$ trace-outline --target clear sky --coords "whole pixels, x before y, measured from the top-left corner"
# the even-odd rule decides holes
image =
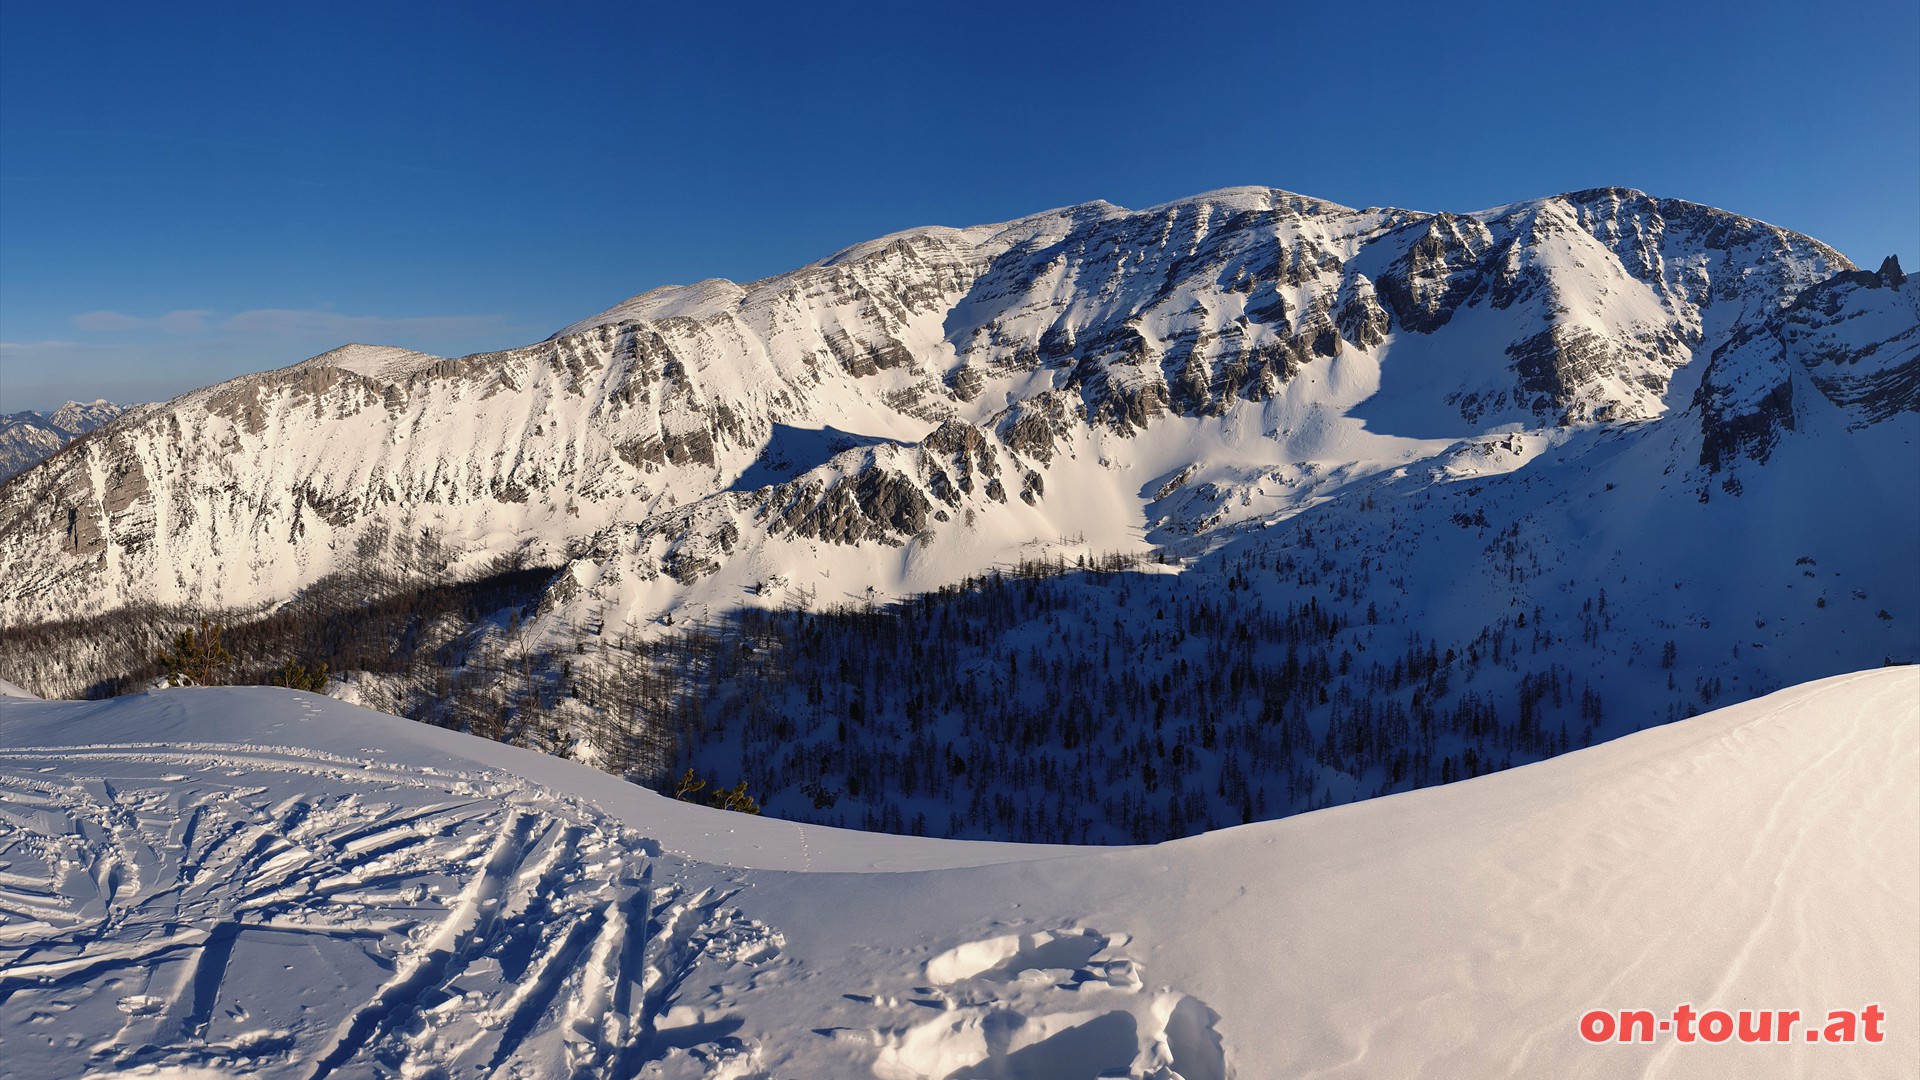
[[[69,398],[153,399],[360,340],[449,355],[520,345],[661,283],[766,277],[902,227],[976,224],[1097,198],[1136,208],[1232,184],[1268,184],[1348,204],[1465,210],[1611,183],[1714,204],[1819,237],[1868,266],[1894,251],[1914,270],[1920,242],[1920,6],[1910,0],[1459,4],[1455,3],[741,3],[143,3],[0,2],[0,411],[49,407]]]

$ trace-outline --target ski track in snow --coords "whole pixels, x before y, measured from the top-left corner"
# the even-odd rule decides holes
[[[104,1074],[195,1075],[194,1071],[294,1077],[767,1077],[760,1046],[744,1033],[743,995],[809,974],[787,955],[782,934],[729,904],[745,883],[740,871],[685,861],[594,807],[504,773],[382,762],[302,747],[221,742],[112,742],[70,746],[0,747],[0,1078]],[[995,935],[947,949],[893,986],[851,987],[841,1000],[871,1011],[870,1027],[817,1027],[811,1035],[884,1080],[939,1076],[1055,1076],[1100,1064],[1101,1075],[1224,1080],[1227,1060],[1210,1007],[1175,990],[1145,990],[1123,935],[1073,927]],[[320,718],[324,708],[296,694],[285,707],[302,721]]]
[[[42,1041],[80,1072],[191,1067],[292,1076],[443,1075],[632,1076],[659,1065],[674,1075],[751,1075],[753,1049],[734,1037],[723,1003],[684,1026],[668,1014],[695,975],[721,1003],[782,963],[780,936],[726,906],[728,894],[660,876],[648,842],[592,810],[504,777],[386,766],[293,747],[158,744],[0,749],[0,1046]],[[0,1075],[23,1075],[21,1060],[0,1049]]]

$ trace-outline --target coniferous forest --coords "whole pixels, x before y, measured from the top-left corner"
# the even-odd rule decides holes
[[[418,720],[581,760],[668,793],[687,768],[723,787],[740,784],[772,814],[796,820],[918,835],[1105,844],[1150,842],[1459,779],[1550,756],[1603,737],[1609,704],[1592,675],[1595,657],[1618,642],[1604,590],[1583,602],[1574,621],[1520,609],[1464,640],[1442,640],[1389,623],[1335,563],[1316,561],[1310,532],[1292,548],[1265,546],[1241,553],[1222,575],[1178,575],[1158,559],[1130,556],[1021,564],[902,602],[871,601],[823,610],[742,608],[725,619],[638,635],[586,634],[567,652],[529,652],[517,647],[554,569],[501,562],[473,581],[437,581],[423,562],[380,551],[273,612],[207,612],[146,606],[92,620],[3,630],[8,678],[94,698],[141,690],[160,677],[164,643],[213,614],[231,657],[219,681],[285,685],[288,670],[334,672],[346,697]],[[1720,679],[1689,668],[1671,642],[1645,661],[1667,684],[1669,719],[1714,705]],[[80,671],[113,671],[82,683]]]

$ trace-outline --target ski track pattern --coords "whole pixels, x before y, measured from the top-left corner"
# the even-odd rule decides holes
[[[500,775],[394,767],[297,748],[222,744],[0,748],[0,1078],[103,1073],[147,1066],[310,1078],[358,1076],[759,1076],[757,1047],[738,1037],[737,995],[788,964],[780,935],[728,906],[729,894],[681,880],[684,867],[663,871],[653,844],[581,803]]]

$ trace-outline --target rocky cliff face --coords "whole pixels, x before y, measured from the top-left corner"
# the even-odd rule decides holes
[[[1742,326],[1713,354],[1693,402],[1702,425],[1701,464],[1712,472],[1734,473],[1739,462],[1765,463],[1781,437],[1810,422],[1826,422],[1852,431],[1920,410],[1920,287],[1908,279],[1891,256],[1878,272],[1848,270],[1801,292],[1786,307],[1754,323]],[[1725,481],[1731,491],[1738,481],[1730,474]]]
[[[1736,453],[1764,457],[1765,433],[1791,424],[1791,379],[1800,379],[1865,425],[1914,409],[1913,287],[1865,275],[1821,243],[1724,211],[1617,189],[1580,192],[1466,215],[1349,208],[1273,189],[1230,189],[1138,212],[1096,202],[989,227],[920,229],[858,246],[788,274],[743,285],[718,280],[652,291],[524,348],[451,360],[360,344],[144,409],[0,488],[0,621],[15,625],[142,600],[239,608],[283,599],[338,567],[368,534],[433,538],[457,575],[507,553],[568,567],[566,618],[645,625],[668,611],[795,599],[759,585],[780,580],[805,599],[924,590],[1020,557],[1208,542],[1219,531],[1278,519],[1373,475],[1407,468],[1488,433],[1634,423],[1691,407],[1707,437],[1698,459],[1710,471]],[[1697,392],[1676,374],[1711,357],[1714,368]]]

